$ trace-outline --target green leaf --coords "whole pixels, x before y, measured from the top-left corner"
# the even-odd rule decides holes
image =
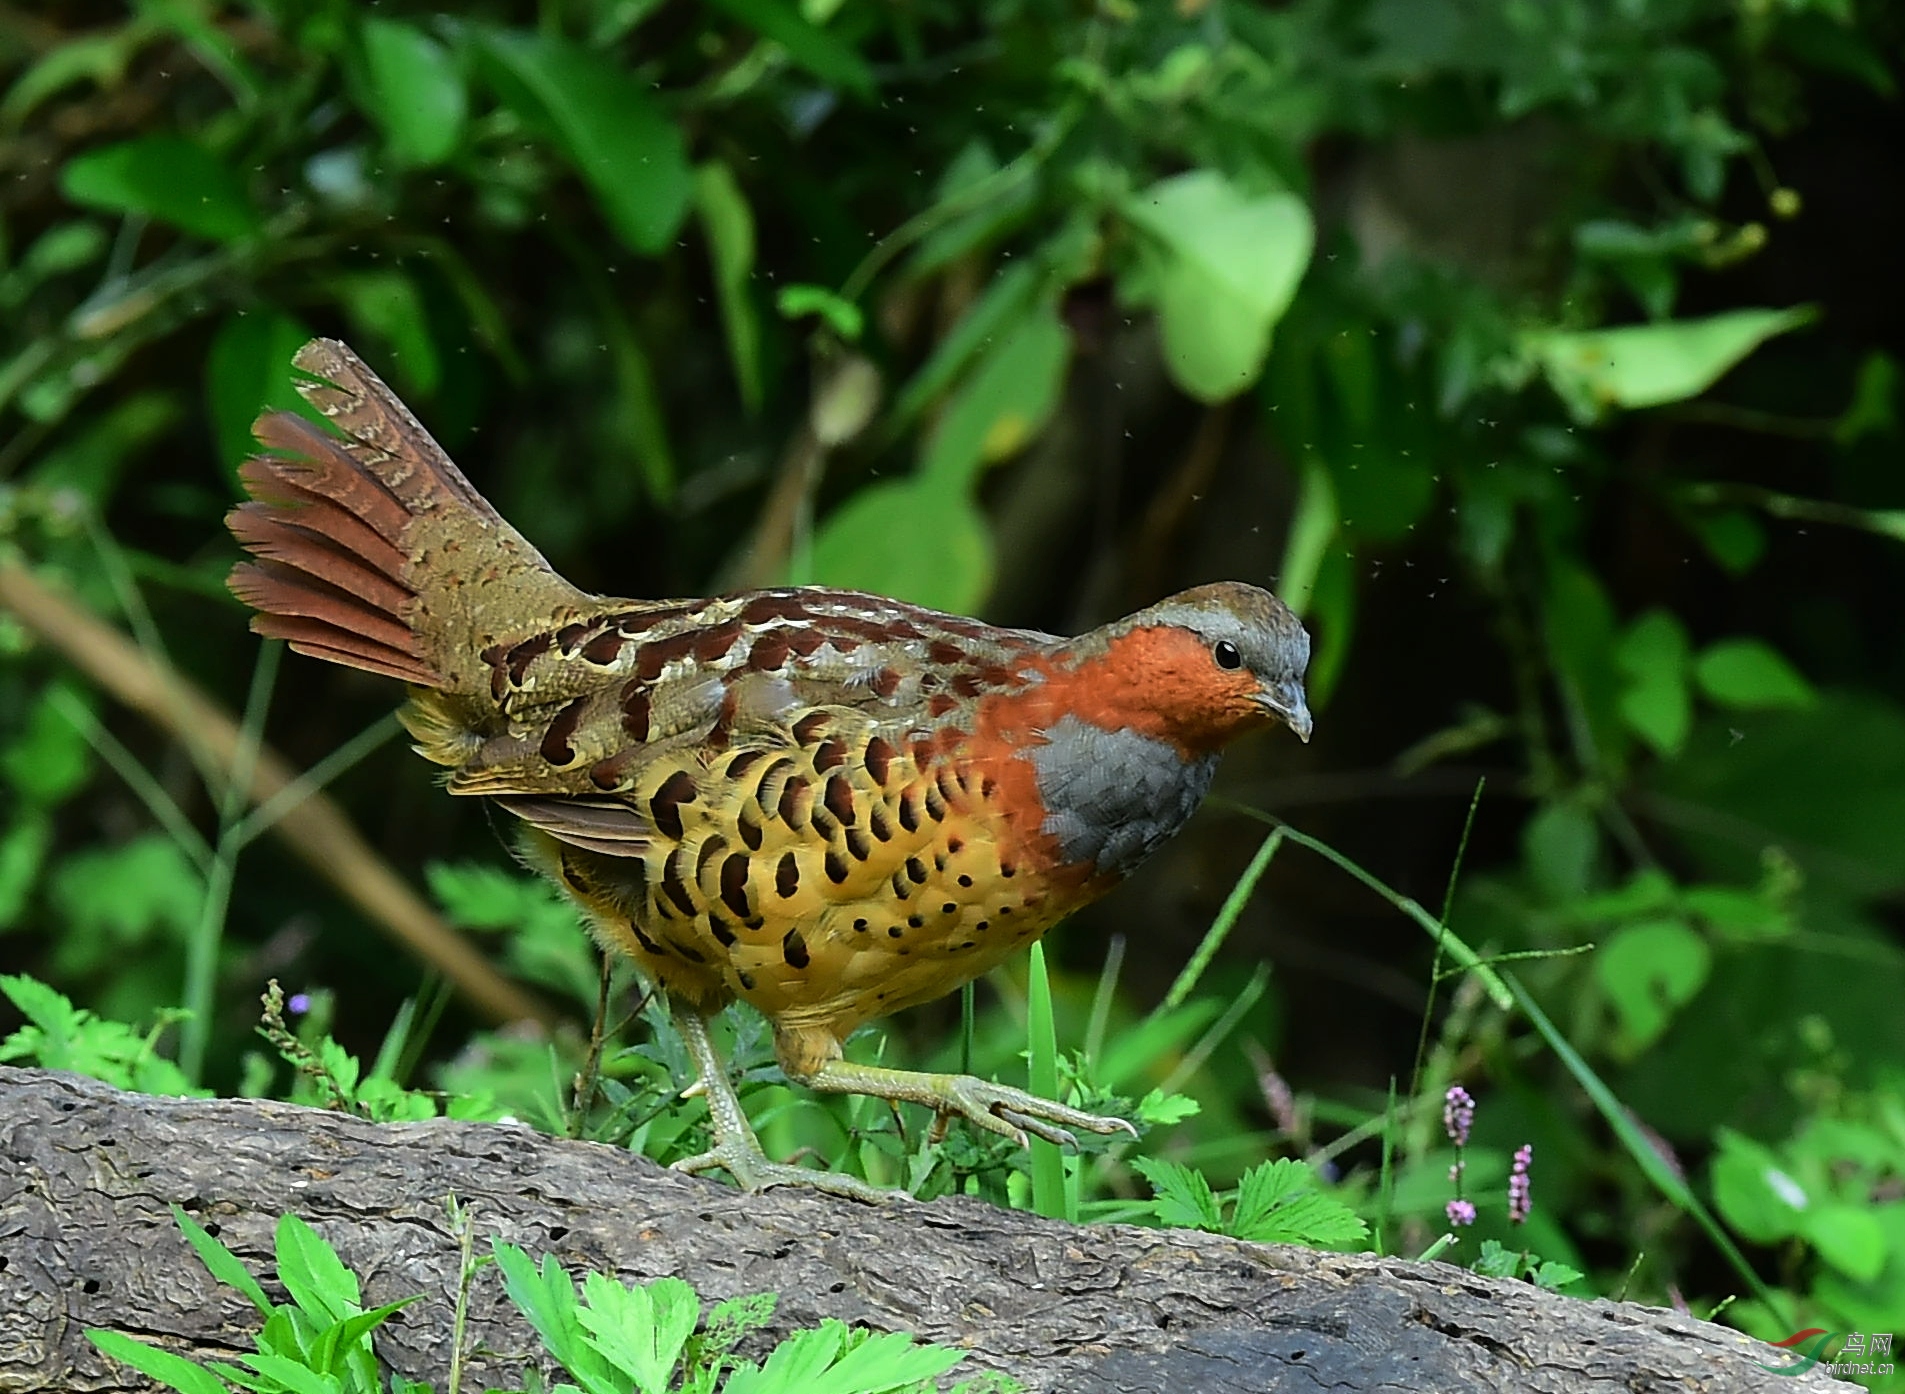
[[[912,478],[876,483],[859,491],[826,518],[814,538],[808,580],[823,585],[870,591],[957,613],[970,613],[984,598],[992,579],[992,543],[984,520],[967,497],[928,479]]]
[[[85,734],[62,708],[72,702],[89,711],[93,705],[88,693],[65,680],[55,680],[39,695],[28,714],[23,732],[0,753],[0,772],[21,799],[42,808],[56,807],[85,783],[92,768],[91,751]]]
[[[1478,1257],[1471,1266],[1471,1271],[1484,1276],[1512,1279],[1519,1274],[1521,1267],[1521,1254],[1517,1251],[1508,1249],[1497,1240],[1489,1239],[1482,1243]]]
[[[783,318],[796,320],[811,314],[823,320],[834,333],[847,342],[857,342],[864,330],[864,314],[856,304],[823,287],[807,284],[791,284],[782,288],[776,297],[776,308]]]
[[[1775,650],[1759,640],[1743,638],[1719,642],[1702,651],[1695,665],[1695,676],[1703,692],[1717,704],[1739,709],[1808,708],[1816,702],[1816,693],[1801,675]]]
[[[1202,1173],[1184,1165],[1162,1159],[1138,1156],[1132,1158],[1132,1165],[1153,1187],[1156,1217],[1165,1225],[1200,1229],[1216,1233],[1222,1231],[1222,1215],[1212,1188]]]
[[[290,1394],[340,1394],[342,1386],[337,1377],[318,1373],[302,1362],[283,1355],[265,1354],[238,1356],[239,1361],[261,1375],[275,1382]]]
[[[67,855],[51,877],[50,898],[71,937],[94,937],[89,953],[96,956],[160,935],[181,939],[198,924],[204,885],[196,867],[175,842],[160,833],[142,835],[120,846],[85,850]],[[75,963],[83,960],[77,947],[67,956]]]
[[[1218,402],[1237,395],[1255,380],[1267,355],[1272,329],[1285,311],[1310,260],[1315,234],[1307,205],[1289,193],[1247,195],[1218,171],[1205,169],[1171,177],[1126,200],[1124,215],[1153,240],[1139,274],[1127,281],[1127,295],[1156,302],[1161,317],[1166,365],[1178,385],[1201,401]]]
[[[361,24],[366,111],[383,133],[393,158],[412,167],[428,167],[445,161],[457,148],[468,114],[468,95],[462,74],[447,47],[410,23],[368,15]]]
[[[1071,338],[1050,304],[1035,307],[1007,331],[997,349],[983,359],[949,402],[926,448],[920,472],[946,486],[970,488],[981,466],[1006,458],[1023,448],[1043,427],[1056,406],[1070,358]]]
[[[780,0],[714,0],[715,5],[786,50],[791,59],[824,82],[846,89],[863,98],[872,98],[875,89],[872,72],[861,55],[803,17],[799,8]]]
[[[749,287],[756,255],[753,215],[734,177],[725,164],[712,162],[700,166],[695,175],[695,202],[708,244],[716,291],[726,333],[728,349],[745,408],[751,414],[758,411],[761,400],[760,329]]]
[[[238,1291],[251,1301],[261,1314],[268,1317],[274,1309],[258,1281],[230,1250],[211,1235],[180,1207],[174,1203],[170,1208],[177,1224],[207,1269],[217,1281]]]
[[[336,1323],[358,1314],[361,1309],[361,1291],[356,1276],[343,1264],[332,1247],[311,1226],[294,1214],[288,1213],[280,1218],[275,1235],[278,1278],[300,1309],[316,1322]]]
[[[94,1329],[86,1332],[87,1337],[102,1353],[135,1369],[180,1394],[229,1394],[227,1386],[210,1371],[191,1361],[170,1352],[159,1349],[115,1331]]]
[[[494,63],[501,98],[526,120],[549,129],[592,191],[613,231],[632,250],[653,256],[668,247],[689,210],[693,181],[680,131],[658,111],[645,86],[612,57],[558,37],[486,27],[474,31]]]
[[[1623,926],[1604,944],[1594,958],[1595,974],[1616,1014],[1621,1032],[1615,1044],[1617,1053],[1631,1060],[1659,1038],[1679,1009],[1694,998],[1707,981],[1713,959],[1705,937],[1678,919],[1657,919]]]
[[[631,1378],[640,1394],[668,1394],[671,1377],[699,1320],[699,1302],[692,1286],[679,1278],[665,1277],[647,1284],[626,1286],[603,1274],[590,1272],[583,1281],[584,1305],[575,1313],[590,1345]]]
[[[1802,1233],[1825,1261],[1859,1283],[1877,1280],[1887,1263],[1887,1247],[1885,1231],[1877,1216],[1863,1206],[1835,1203],[1818,1206],[1802,1220]]]
[[[1704,318],[1580,332],[1541,331],[1528,335],[1524,346],[1578,419],[1592,422],[1609,407],[1642,408],[1684,400],[1700,394],[1766,340],[1809,323],[1814,312],[1804,307],[1784,310],[1744,309]]]
[[[984,346],[1026,315],[1044,280],[1035,266],[1021,261],[1001,272],[946,336],[935,347],[930,357],[896,398],[893,413],[896,423],[907,424],[947,388]]]
[[[1688,685],[1690,646],[1684,627],[1673,614],[1656,608],[1636,619],[1619,642],[1616,657],[1626,681],[1619,698],[1620,713],[1628,726],[1659,754],[1669,757],[1680,753],[1691,725],[1692,703]]]
[[[427,310],[415,282],[407,273],[392,269],[343,275],[335,279],[336,295],[351,318],[359,337],[382,340],[390,348],[390,364],[410,389],[423,396],[436,392],[442,367],[437,347],[429,332]]]
[[[1238,1238],[1256,1242],[1333,1246],[1357,1243],[1368,1235],[1368,1226],[1343,1202],[1319,1193],[1319,1181],[1311,1168],[1296,1159],[1280,1158],[1254,1166],[1241,1178],[1234,1210],[1227,1232]]]
[[[1539,1264],[1529,1276],[1536,1285],[1547,1290],[1558,1291],[1578,1282],[1586,1275],[1581,1271],[1559,1261],[1544,1261]]]
[[[13,820],[0,835],[0,932],[14,927],[25,910],[52,843],[53,826],[51,817],[43,810],[30,808],[15,809]]]
[[[148,216],[195,235],[221,242],[241,241],[260,233],[262,225],[237,175],[212,152],[185,138],[172,135],[152,135],[90,150],[68,161],[60,175],[61,190],[71,201],[90,207]]]
[[[294,387],[293,354],[312,337],[311,331],[297,318],[277,308],[265,307],[235,314],[226,320],[213,339],[206,370],[207,405],[222,459],[234,471],[257,447],[250,430],[257,416],[267,409],[296,409],[301,401]]]
[[[1026,1026],[1029,1092],[1047,1100],[1059,1098],[1057,1040],[1050,981],[1042,943],[1035,942],[1030,950],[1026,1007]],[[1032,1209],[1045,1218],[1077,1221],[1075,1199],[1068,1205],[1064,1160],[1057,1144],[1028,1134],[1031,1165]]]
[[[520,1248],[497,1240],[492,1247],[509,1297],[540,1335],[552,1356],[591,1394],[619,1394],[630,1386],[628,1379],[619,1376],[588,1340],[579,1319],[575,1290],[568,1273],[553,1255],[544,1255],[540,1271]]]
[[[1593,876],[1600,844],[1593,816],[1577,802],[1565,801],[1543,805],[1524,826],[1522,836],[1524,860],[1534,883],[1549,903],[1566,905],[1579,900],[1586,893]]]
[[[1811,1197],[1769,1150],[1730,1129],[1722,1128],[1717,1134],[1718,1152],[1711,1165],[1713,1201],[1725,1220],[1745,1238],[1761,1244],[1775,1243],[1800,1231],[1804,1211],[1811,1207]]]

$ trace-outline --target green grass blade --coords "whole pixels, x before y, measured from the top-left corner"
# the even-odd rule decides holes
[[[1049,978],[1042,944],[1035,943],[1031,948],[1027,1000],[1027,1030],[1029,1050],[1029,1092],[1042,1098],[1056,1100],[1058,1088],[1058,1050]],[[1076,1215],[1068,1214],[1063,1157],[1058,1145],[1029,1136],[1033,1208],[1034,1212],[1047,1218],[1074,1220]]]
[[[1280,844],[1290,832],[1287,828],[1278,825],[1265,840],[1232,889],[1190,960],[1173,983],[1164,1000],[1153,1012],[1153,1016],[1169,1011],[1182,1004],[1190,995],[1245,906]]]

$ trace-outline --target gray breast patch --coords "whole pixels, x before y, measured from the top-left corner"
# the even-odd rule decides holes
[[[1094,863],[1098,871],[1122,875],[1131,871],[1184,824],[1207,792],[1218,762],[1215,754],[1187,762],[1172,745],[1129,730],[1104,730],[1069,714],[1044,733],[1047,743],[1021,755],[1033,763],[1046,813],[1041,831],[1056,837],[1066,861]]]

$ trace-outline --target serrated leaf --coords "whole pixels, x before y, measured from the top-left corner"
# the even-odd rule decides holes
[[[1134,1157],[1131,1164],[1153,1187],[1156,1218],[1165,1225],[1219,1232],[1222,1227],[1222,1215],[1212,1188],[1202,1173],[1180,1164],[1157,1158]]]
[[[177,135],[152,135],[89,150],[68,161],[59,175],[62,192],[75,203],[125,213],[142,214],[207,239],[224,242],[242,241],[258,234],[263,227],[238,177],[217,155],[192,141]]]
[[[1339,1245],[1353,1243],[1367,1236],[1367,1226],[1345,1203],[1319,1193],[1316,1174],[1302,1162],[1283,1157],[1251,1168],[1241,1179],[1233,1213],[1227,1232],[1238,1238],[1258,1242]]]
[[[699,1320],[699,1301],[692,1287],[680,1278],[669,1277],[628,1287],[601,1273],[590,1273],[583,1281],[584,1304],[575,1313],[590,1345],[631,1379],[641,1394],[667,1394],[672,1375]]]

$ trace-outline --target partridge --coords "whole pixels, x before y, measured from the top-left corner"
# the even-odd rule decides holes
[[[1196,587],[1075,639],[998,627],[856,591],[794,586],[690,600],[605,599],[569,585],[475,489],[390,390],[343,343],[316,339],[297,352],[302,394],[333,429],[281,410],[262,415],[229,529],[254,557],[232,570],[230,588],[256,611],[251,627],[301,653],[409,683],[402,719],[422,756],[447,768],[451,794],[484,797],[522,822],[527,859],[573,899],[602,945],[633,960],[675,1010],[709,1099],[716,1145],[681,1168],[726,1170],[747,1189],[794,1182],[865,1197],[865,1184],[766,1159],[707,1033],[706,1019],[738,997],[768,1018],[785,1074],[813,1089],[920,1103],[1023,1143],[1026,1133],[1068,1143],[1074,1128],[1107,1133],[1127,1125],[972,1076],[918,1073],[846,1061],[841,1042],[862,1023],[949,992],[992,968],[1117,883],[1184,824],[1208,789],[1222,749],[1240,734],[1281,723],[1307,741],[1307,632],[1267,591],[1233,581]]]

